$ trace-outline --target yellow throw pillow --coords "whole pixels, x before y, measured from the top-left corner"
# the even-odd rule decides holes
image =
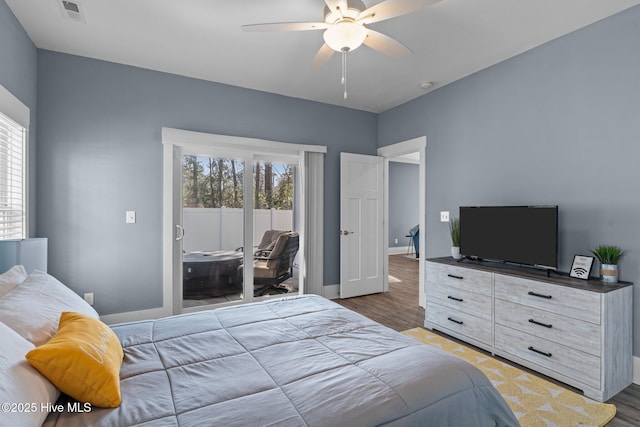
[[[123,351],[118,338],[110,328],[99,320],[83,314],[71,312],[62,312],[57,333],[45,344],[30,351],[26,355],[27,361],[61,391],[81,402],[87,402],[99,407],[118,407],[121,402],[119,375],[123,357]]]

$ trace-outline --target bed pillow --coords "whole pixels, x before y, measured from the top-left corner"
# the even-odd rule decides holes
[[[15,265],[5,272],[0,275],[0,298],[13,289],[19,284],[23,282],[27,278],[27,274],[23,265]]]
[[[56,402],[60,393],[54,386],[25,360],[25,354],[34,348],[34,346],[6,325],[0,323],[0,343],[2,343],[2,350],[0,354],[0,402],[4,405],[0,414],[0,424],[10,426],[26,426],[35,425],[40,426],[44,421],[48,413],[46,409]]]
[[[65,312],[61,315],[58,331],[49,342],[28,352],[25,359],[63,392],[81,402],[88,402],[95,406],[108,408],[120,406],[121,400],[119,375],[123,357],[123,351],[118,338],[108,326],[95,318],[77,313]]]
[[[57,329],[60,316],[63,311],[70,311],[83,313],[95,318],[99,318],[96,311],[74,292],[53,277],[43,272],[36,270],[27,277],[24,282],[7,293],[0,301],[0,321],[13,329],[36,346],[44,344],[53,336]]]

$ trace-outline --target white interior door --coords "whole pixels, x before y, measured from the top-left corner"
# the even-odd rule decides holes
[[[345,298],[374,293],[383,292],[384,288],[383,237],[383,157],[341,153],[341,245],[341,270],[340,297]]]

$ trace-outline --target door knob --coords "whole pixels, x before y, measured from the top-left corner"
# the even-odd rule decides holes
[[[354,232],[346,230],[344,230],[340,232],[342,233],[340,234],[347,236],[345,235],[353,234]]]

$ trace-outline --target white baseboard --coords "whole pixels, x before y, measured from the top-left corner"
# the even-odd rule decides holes
[[[389,247],[388,249],[388,253],[389,255],[406,254],[407,252],[407,248],[405,247]]]
[[[640,385],[640,357],[633,356],[633,383],[638,384]]]
[[[338,284],[332,284],[334,285],[329,285],[323,286],[323,296],[328,299],[336,299],[340,298],[340,285]]]

